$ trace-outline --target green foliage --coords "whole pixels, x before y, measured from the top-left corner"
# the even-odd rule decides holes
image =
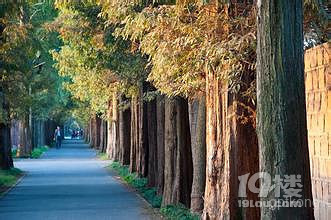
[[[105,153],[99,152],[97,155],[98,158],[102,160],[109,160],[109,158],[107,154]]]
[[[200,219],[199,216],[192,214],[189,209],[185,208],[184,205],[180,204],[176,205],[169,205],[160,209],[160,211],[167,219],[172,220],[198,220]]]
[[[12,149],[12,158],[16,158],[17,156],[17,149]]]
[[[118,173],[121,178],[127,183],[131,186],[135,188],[154,208],[159,208],[161,205],[162,201],[162,197],[157,195],[156,190],[157,189],[153,188],[147,187],[147,179],[145,178],[141,178],[135,173],[130,173],[128,167],[129,166],[125,166],[119,165],[121,164],[117,162],[113,162],[109,167],[110,168]]]
[[[59,118],[58,113],[62,114],[62,118],[65,117],[62,109],[68,107],[67,103],[69,98],[67,93],[60,88],[64,80],[58,76],[57,71],[53,66],[54,62],[49,50],[57,48],[62,44],[56,33],[48,33],[44,27],[44,24],[52,20],[57,16],[57,12],[53,6],[54,0],[31,0],[29,1],[5,1],[0,4],[0,10],[4,11],[0,19],[1,32],[0,37],[0,80],[2,88],[6,98],[10,105],[10,118],[22,119],[32,110],[34,118],[44,120],[49,118],[54,119]],[[10,119],[3,117],[6,114],[1,114],[0,121],[5,121]]]
[[[41,146],[43,147],[38,147],[33,149],[31,153],[30,157],[34,159],[40,158],[44,152],[45,152],[50,148],[47,146]]]
[[[138,54],[131,53],[131,43],[122,39],[113,37],[114,28],[111,25],[107,25],[104,19],[99,16],[100,11],[100,7],[92,1],[82,1],[82,3],[57,1],[56,6],[59,10],[59,16],[52,22],[47,25],[48,30],[58,32],[64,43],[60,50],[52,52],[53,57],[57,62],[56,67],[61,75],[69,80],[65,84],[65,88],[70,92],[75,100],[85,104],[78,111],[85,115],[95,114],[96,113],[105,115],[108,108],[108,103],[114,93],[119,90],[128,94],[131,88],[141,84],[146,78],[146,70],[145,72],[146,59]]]
[[[6,188],[10,187],[15,184],[17,180],[23,173],[22,171],[16,168],[12,168],[9,170],[0,170],[0,192],[4,191]]]

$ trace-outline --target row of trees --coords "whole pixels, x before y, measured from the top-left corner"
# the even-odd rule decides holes
[[[57,122],[62,124],[68,114],[66,109],[74,104],[70,99],[70,94],[62,88],[61,84],[67,80],[58,76],[57,71],[53,66],[54,62],[49,50],[59,48],[62,44],[57,33],[50,33],[43,27],[44,23],[53,20],[57,15],[53,1],[42,1],[32,0],[30,1],[1,1],[0,6],[0,97],[1,102],[0,109],[0,167],[6,169],[11,168],[13,164],[11,156],[11,144],[18,145],[17,156],[22,157],[29,156],[33,148],[47,144],[51,144],[54,130]]]
[[[293,174],[301,175],[303,186],[302,199],[311,199],[311,190],[305,107],[303,68],[303,30],[307,33],[306,47],[324,40],[323,0],[305,0],[306,18],[304,24],[302,0],[286,1],[221,0],[215,1],[179,0],[138,1],[134,0],[116,1],[90,0],[74,1],[31,0],[1,3],[0,38],[1,109],[0,126],[0,162],[2,168],[12,167],[10,148],[10,126],[15,118],[20,122],[21,153],[28,154],[32,147],[33,133],[36,137],[44,135],[31,131],[39,122],[50,129],[40,133],[52,134],[54,123],[43,123],[50,120],[64,121],[70,108],[70,114],[86,125],[85,136],[93,147],[108,154],[110,158],[129,166],[130,171],[148,178],[149,186],[156,187],[157,193],[163,197],[162,206],[181,203],[196,213],[202,214],[203,219],[227,219],[244,218],[248,219],[291,218],[309,219],[313,217],[312,207],[270,209],[270,208],[239,207],[239,177],[247,173],[267,172],[273,177]],[[277,197],[271,192],[264,199],[247,190],[247,200],[271,201]],[[259,187],[268,188],[268,182],[262,180]],[[62,83],[70,95],[61,88]]]
[[[157,188],[157,193],[163,197],[162,205],[182,203],[196,213],[202,213],[203,219],[234,219],[238,217],[248,219],[273,218],[313,219],[312,207],[270,209],[270,207],[254,208],[238,207],[239,176],[249,173],[267,172],[273,177],[293,174],[301,175],[303,186],[302,198],[312,200],[308,153],[303,65],[303,28],[312,36],[305,46],[325,40],[323,33],[322,2],[305,1],[308,16],[303,27],[303,2],[299,0],[289,1],[210,1],[206,3],[194,0],[162,1],[109,0],[83,1],[58,1],[54,4],[60,11],[55,21],[47,25],[48,30],[58,32],[64,43],[61,50],[52,52],[60,74],[71,79],[66,87],[81,103],[78,117],[87,124],[86,137],[93,147],[107,153],[111,158],[129,166],[130,171],[148,178],[149,186]],[[271,192],[264,198],[258,198],[257,194],[248,191],[247,200],[271,201],[277,197]],[[262,180],[259,187],[266,188],[269,183]]]

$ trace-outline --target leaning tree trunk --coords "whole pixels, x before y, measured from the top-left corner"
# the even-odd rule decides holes
[[[2,111],[6,114],[2,114],[7,118],[0,118],[0,129],[0,168],[3,169],[9,169],[13,167],[13,163],[11,151],[11,140],[9,116],[9,106],[5,99],[2,89],[1,85],[0,87],[0,103]]]
[[[258,1],[258,14],[257,18],[258,26],[257,41],[258,39],[257,56],[257,125],[260,155],[260,171],[269,174],[272,180],[277,177],[286,178],[286,175],[292,175],[299,180],[302,186],[295,184],[294,189],[302,190],[299,194],[300,198],[295,196],[290,199],[294,201],[298,199],[312,201],[311,183],[307,132],[305,94],[304,80],[303,41],[303,11],[302,0],[272,0],[268,1]],[[282,207],[274,209],[267,207],[261,207],[261,219],[314,219],[313,207],[304,205],[302,207],[290,208]],[[265,202],[275,200],[286,199],[286,194],[283,190],[279,195],[274,190],[260,199]],[[261,182],[261,189],[268,191],[270,188],[265,174]]]
[[[190,118],[190,124],[191,138],[192,148],[193,170],[193,179],[191,195],[191,211],[197,213],[201,213],[203,209],[203,199],[205,188],[206,166],[206,112],[205,99],[206,98],[202,97],[198,100],[194,100],[189,106]]]

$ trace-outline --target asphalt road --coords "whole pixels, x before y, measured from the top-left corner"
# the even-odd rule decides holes
[[[136,220],[157,220],[161,218],[153,214],[150,207],[132,191],[122,184],[104,168],[109,163],[96,159],[96,153],[80,140],[68,140],[63,143],[62,149],[51,149],[43,155],[42,159],[25,159],[16,161],[15,166],[27,172],[27,174],[18,185],[2,198],[0,198],[0,220]]]

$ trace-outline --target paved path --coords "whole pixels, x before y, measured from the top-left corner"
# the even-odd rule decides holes
[[[4,198],[0,198],[0,219],[3,220],[127,220],[157,220],[161,217],[153,216],[151,210],[141,198],[120,183],[103,168],[108,164],[95,158],[95,151],[91,149],[81,141],[77,140],[68,140],[63,143],[63,148],[58,150],[54,149],[49,150],[41,159],[27,159],[16,161],[15,166],[27,172],[27,174],[17,186],[7,194]]]

